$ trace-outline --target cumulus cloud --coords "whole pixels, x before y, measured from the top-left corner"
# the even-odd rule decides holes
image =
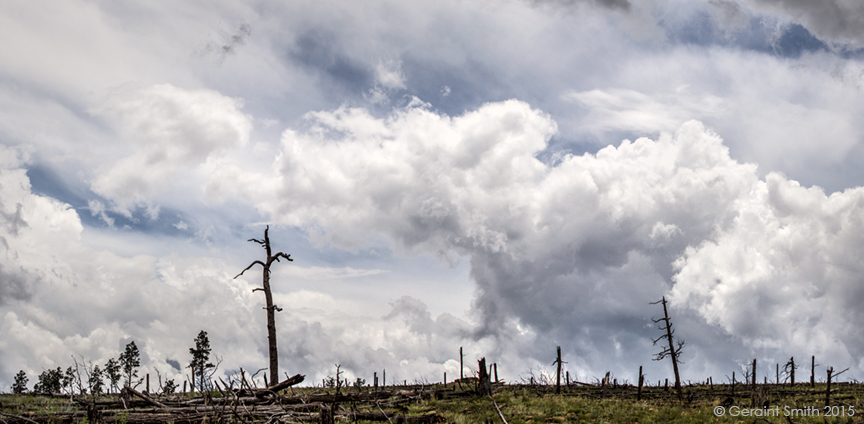
[[[654,140],[643,138],[579,156],[569,155],[553,166],[536,159],[557,129],[550,117],[520,101],[490,103],[458,117],[442,116],[418,103],[380,119],[359,108],[309,114],[309,130],[286,130],[278,169],[284,185],[278,187],[280,202],[260,206],[285,224],[305,226],[317,240],[346,248],[362,246],[384,234],[401,253],[454,252],[471,259],[471,276],[477,287],[474,305],[481,321],[473,336],[503,342],[521,327],[561,340],[583,337],[575,351],[584,370],[593,362],[616,356],[626,363],[643,361],[652,334],[648,319],[657,313],[647,303],[669,293],[677,313],[695,312],[696,322],[682,324],[682,335],[704,333],[704,325],[721,329],[716,338],[693,348],[693,356],[713,357],[710,344],[731,336],[746,357],[750,350],[811,352],[820,341],[837,348],[822,350],[829,358],[850,363],[850,350],[864,345],[855,326],[854,300],[859,298],[854,260],[862,243],[855,216],[860,189],[826,197],[819,188],[806,189],[775,173],[761,180],[754,165],[735,161],[719,136],[693,120]],[[428,328],[430,320],[407,300],[399,302],[393,312],[411,315],[412,329]],[[831,304],[835,312],[823,312]]]
[[[827,195],[817,187],[806,188],[773,172],[738,200],[736,208],[738,213],[732,224],[714,238],[690,247],[676,263],[676,283],[672,291],[672,303],[694,309],[709,322],[757,347],[814,354],[857,366],[858,354],[864,345],[864,332],[855,323],[863,319],[859,308],[855,307],[864,297],[860,256],[864,247],[863,222],[864,188],[856,188]]]
[[[154,219],[159,210],[149,202],[177,184],[178,175],[193,175],[197,168],[213,157],[229,149],[246,145],[252,127],[251,118],[241,112],[242,101],[224,96],[212,90],[185,90],[171,85],[163,84],[141,89],[120,89],[92,112],[110,119],[117,126],[119,135],[133,142],[134,152],[99,170],[91,186],[95,192],[115,202],[119,212],[129,215],[129,208],[138,203],[147,204]]]

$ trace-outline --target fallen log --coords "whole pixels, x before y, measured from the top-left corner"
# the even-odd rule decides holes
[[[255,397],[262,397],[266,396],[270,394],[278,394],[278,392],[289,387],[296,385],[303,382],[306,376],[299,374],[292,376],[286,380],[276,384],[270,386],[264,389],[258,389],[254,390]]]
[[[167,408],[167,406],[136,390],[126,385],[123,389],[128,393],[130,393],[144,400],[153,405],[158,406],[162,408]]]

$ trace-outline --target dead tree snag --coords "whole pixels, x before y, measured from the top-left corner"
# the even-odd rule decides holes
[[[265,229],[264,240],[254,239],[248,239],[264,247],[266,251],[266,261],[263,262],[259,260],[254,261],[239,274],[233,278],[235,279],[257,264],[263,266],[263,287],[253,289],[253,291],[263,291],[265,295],[267,316],[267,328],[268,332],[270,381],[274,384],[279,381],[278,370],[278,356],[275,325],[275,311],[281,311],[282,309],[273,304],[271,288],[270,287],[270,267],[274,261],[279,263],[281,257],[289,261],[293,261],[288,253],[278,252],[274,255],[272,252],[268,234],[269,230],[269,224]]]
[[[812,356],[811,357],[811,374],[810,383],[811,387],[815,387],[815,355],[814,355]]]
[[[655,354],[653,359],[656,361],[664,360],[667,356],[671,357],[675,379],[675,387],[679,399],[683,404],[683,395],[680,381],[680,377],[678,367],[680,353],[685,343],[683,340],[678,342],[676,347],[673,338],[674,331],[667,310],[667,302],[664,297],[659,301],[650,303],[655,304],[662,303],[664,314],[664,318],[652,319],[654,323],[663,323],[657,327],[666,333],[652,341],[655,346],[660,340],[667,339],[669,346],[665,348],[659,353]]]
[[[794,357],[790,357],[790,359],[784,366],[784,373],[788,374],[790,379],[790,387],[794,387],[795,383],[795,370],[797,367],[794,361]]]
[[[563,362],[561,358],[561,348],[559,345],[557,348],[557,358],[552,365],[557,365],[556,380],[556,394],[560,394],[561,378],[562,364],[567,362]]]
[[[487,371],[485,357],[482,357],[478,362],[478,383],[477,390],[478,394],[487,396],[491,396],[492,393],[490,377]]]

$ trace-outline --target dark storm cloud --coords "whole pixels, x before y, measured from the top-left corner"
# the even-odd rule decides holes
[[[762,10],[780,12],[786,16],[808,27],[810,31],[825,39],[840,43],[849,42],[860,47],[864,44],[864,3],[854,1],[832,0],[813,1],[805,0],[747,0],[746,2]]]

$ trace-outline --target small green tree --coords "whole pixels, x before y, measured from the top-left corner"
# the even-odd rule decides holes
[[[132,387],[133,379],[138,376],[137,369],[140,365],[140,353],[134,341],[132,341],[126,345],[125,350],[119,357],[119,361],[125,378],[124,385],[127,386]]]
[[[95,395],[103,393],[104,383],[103,378],[104,372],[98,365],[92,367],[89,373],[88,381],[88,385],[91,393]]]
[[[63,386],[63,372],[59,366],[55,369],[44,370],[38,377],[37,383],[34,387],[34,392],[39,393],[60,393]]]
[[[192,384],[197,386],[199,390],[203,391],[207,389],[206,369],[212,368],[216,365],[209,363],[210,351],[211,353],[210,343],[206,332],[201,330],[195,340],[195,348],[190,348],[189,351],[192,356],[192,360],[188,366],[192,371]]]
[[[14,382],[11,388],[14,395],[15,394],[22,394],[26,392],[27,388],[28,378],[23,370],[21,370],[15,375]]]
[[[122,377],[120,364],[115,358],[110,358],[106,364],[104,370],[109,380],[110,384],[109,390],[119,391],[118,383]]]

